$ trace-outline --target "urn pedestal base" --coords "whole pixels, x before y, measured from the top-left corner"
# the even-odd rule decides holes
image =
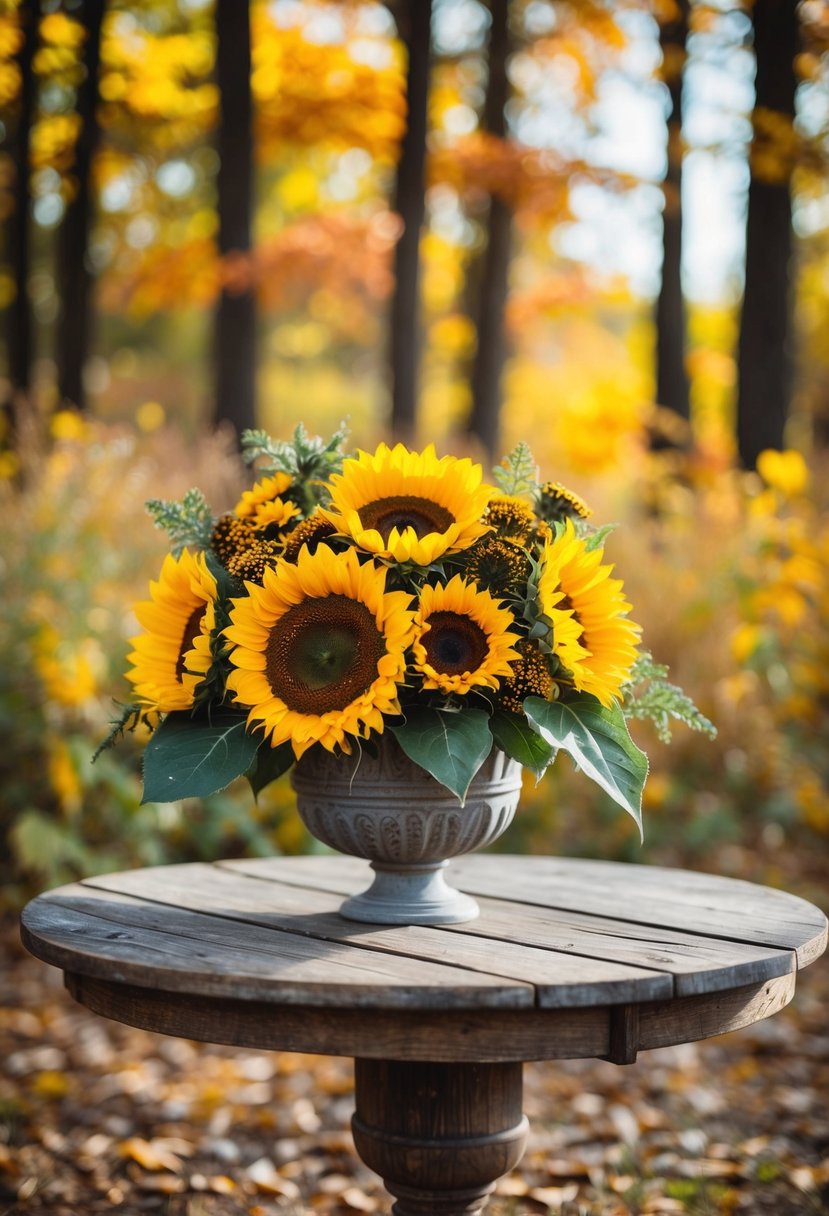
[[[370,866],[375,872],[375,877],[370,887],[363,892],[346,900],[340,907],[340,914],[348,919],[369,923],[427,925],[459,923],[475,919],[479,914],[478,904],[472,897],[449,886],[445,880],[443,872],[449,863],[445,860],[406,865],[372,861]]]

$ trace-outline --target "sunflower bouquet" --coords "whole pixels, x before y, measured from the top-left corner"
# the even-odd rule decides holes
[[[342,429],[325,443],[298,427],[291,442],[277,442],[259,430],[243,434],[243,454],[258,478],[230,511],[215,518],[199,490],[190,490],[181,503],[151,501],[149,509],[172,543],[148,600],[134,606],[142,632],[133,639],[127,676],[134,692],[107,742],[143,722],[153,731],[144,753],[144,797],[153,802],[208,795],[246,774],[256,794],[312,749],[324,749],[352,763],[390,731],[408,757],[463,800],[473,778],[495,745],[540,777],[561,749],[638,821],[648,761],[628,734],[627,717],[675,715],[694,725],[708,724],[640,648],[640,628],[629,618],[630,606],[602,551],[606,530],[593,529],[587,504],[556,481],[539,481],[529,449],[522,444],[484,481],[482,468],[469,459],[384,445],[344,457]],[[637,700],[629,694],[645,675],[651,694]]]

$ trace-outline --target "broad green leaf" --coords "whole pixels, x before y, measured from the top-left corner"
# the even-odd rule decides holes
[[[487,714],[482,710],[467,709],[457,712],[445,711],[427,707],[406,709],[406,723],[390,728],[406,755],[457,796],[463,805],[470,784],[491,750],[492,742]]]
[[[504,752],[523,766],[530,769],[538,780],[555,758],[556,750],[522,717],[502,711],[496,711],[489,722],[489,727],[496,744]]]
[[[569,702],[551,702],[535,697],[528,698],[522,703],[529,722],[549,745],[566,751],[586,776],[593,780],[633,817],[642,837],[641,798],[648,771],[648,757],[632,742],[621,707],[605,708],[594,697],[583,695]]]
[[[286,742],[274,747],[267,741],[260,743],[252,769],[248,771],[247,776],[255,798],[269,784],[281,776],[291,768],[295,760],[294,752],[290,743]]]
[[[204,797],[222,789],[253,766],[262,737],[245,731],[245,716],[225,711],[214,713],[209,717],[194,717],[184,712],[170,713],[156,730],[145,748],[143,768],[144,782],[143,802],[167,802],[189,797]]]

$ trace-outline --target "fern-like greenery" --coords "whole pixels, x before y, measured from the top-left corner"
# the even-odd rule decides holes
[[[536,492],[538,481],[538,467],[528,444],[521,440],[511,452],[504,457],[500,464],[493,469],[493,478],[504,495],[512,496],[531,495]]]
[[[667,680],[668,667],[655,661],[649,652],[643,650],[635,664],[629,681],[622,690],[624,714],[627,718],[650,720],[654,725],[658,738],[663,742],[670,742],[672,735],[670,727],[671,720],[677,721],[712,738],[717,734],[716,728],[680,687]]]
[[[184,548],[205,549],[209,545],[214,521],[209,505],[200,490],[193,488],[185,493],[181,502],[154,499],[147,502],[146,507],[156,526],[168,532],[174,556],[178,557]]]
[[[325,484],[331,475],[341,470],[343,461],[342,447],[349,435],[348,426],[343,422],[328,441],[310,436],[301,422],[296,427],[290,441],[277,440],[261,429],[243,431],[241,438],[242,457],[249,464],[259,461],[258,472],[266,477],[281,472],[291,477],[293,484],[293,493],[306,517],[318,506],[329,501]]]
[[[282,472],[290,475],[294,481],[319,479],[326,480],[331,474],[340,471],[343,459],[342,446],[348,438],[349,431],[346,424],[342,423],[329,440],[310,436],[301,422],[295,429],[291,440],[286,441],[274,439],[263,430],[245,430],[241,437],[242,456],[246,463],[251,464],[261,459],[260,472],[266,475]]]

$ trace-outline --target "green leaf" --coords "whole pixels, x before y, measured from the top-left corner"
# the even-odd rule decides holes
[[[492,748],[488,715],[484,710],[467,709],[457,712],[445,711],[427,707],[414,707],[406,711],[406,723],[390,728],[406,755],[457,796],[463,805],[470,784]]]
[[[144,752],[144,789],[143,802],[168,802],[188,797],[204,797],[225,788],[229,783],[253,767],[262,737],[247,732],[245,716],[225,711],[213,713],[210,718],[202,717],[195,718],[184,712],[170,713],[155,731]]]
[[[294,751],[290,743],[286,742],[275,747],[266,741],[260,743],[253,766],[247,774],[255,799],[263,789],[290,769],[295,761]]]
[[[556,749],[543,739],[540,734],[529,725],[525,718],[502,711],[496,711],[490,720],[489,727],[496,744],[504,752],[523,766],[529,768],[539,780],[556,756]]]
[[[583,695],[569,702],[551,702],[535,697],[527,698],[523,704],[529,722],[549,745],[566,751],[582,771],[603,789],[635,819],[642,838],[641,800],[648,769],[647,756],[632,742],[621,707],[605,708],[594,697]]]

